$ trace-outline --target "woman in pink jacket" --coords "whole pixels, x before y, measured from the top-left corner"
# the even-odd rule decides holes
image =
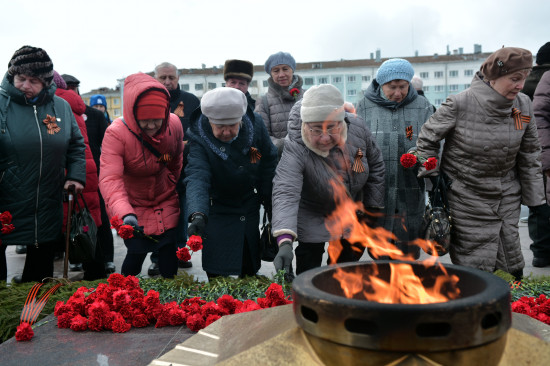
[[[176,228],[179,216],[179,204],[176,186],[182,166],[183,140],[183,130],[179,118],[170,112],[169,105],[170,95],[166,88],[152,77],[142,73],[136,73],[125,78],[123,101],[123,118],[116,119],[106,131],[102,146],[102,152],[100,160],[100,190],[105,200],[108,214],[111,218],[115,216],[138,229],[142,234],[136,233],[133,238],[123,240],[128,250],[120,272],[125,275],[136,275],[140,273],[146,254],[159,249],[159,267],[161,275],[166,278],[172,278],[177,272],[176,241]]]

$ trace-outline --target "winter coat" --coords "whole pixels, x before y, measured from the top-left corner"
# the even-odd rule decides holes
[[[550,70],[550,64],[544,64],[542,65],[538,65],[534,66],[532,70],[529,74],[525,82],[522,92],[523,93],[529,96],[532,101],[537,86],[540,80],[545,73]]]
[[[139,226],[143,227],[145,235],[160,235],[177,226],[179,217],[179,202],[175,187],[182,167],[183,139],[183,132],[179,118],[174,114],[168,112],[158,133],[153,137],[147,136],[140,128],[134,114],[134,107],[139,96],[149,90],[158,90],[166,93],[168,100],[169,94],[165,87],[153,78],[143,73],[138,73],[125,78],[123,119],[118,118],[108,127],[103,140],[100,174],[100,190],[106,204],[107,212],[111,218],[116,215],[121,219],[130,214],[137,216]],[[168,163],[163,163],[133,134],[135,133],[154,147]]]
[[[540,148],[531,103],[528,97],[520,92],[514,100],[509,100],[501,95],[482,80],[478,73],[467,90],[448,98],[422,128],[417,141],[418,153],[425,158],[438,156],[440,140],[445,139],[440,165],[440,169],[449,177],[452,183],[448,192],[448,197],[453,226],[450,252],[452,263],[473,267],[490,272],[499,269],[512,273],[525,267],[521,249],[518,228],[520,205],[537,206],[545,203],[540,159]],[[517,124],[512,116],[512,108],[518,109],[525,118]]]
[[[289,118],[289,114],[296,101],[301,99],[303,94],[303,79],[298,75],[294,75],[292,84],[288,87],[282,87],[274,82],[271,76],[268,80],[268,91],[256,105],[255,111],[261,116],[266,126],[269,135],[273,143],[277,147],[280,157],[284,144],[284,139],[287,134],[287,127]],[[300,89],[297,97],[292,96],[289,91],[294,88]]]
[[[103,113],[97,109],[86,105],[85,114],[85,120],[86,128],[88,136],[88,144],[90,148],[95,163],[99,174],[100,162],[101,147],[104,136],[106,130],[109,125],[109,121],[105,117]]]
[[[86,185],[82,191],[82,195],[97,227],[102,225],[98,190],[98,175],[97,168],[90,149],[86,126],[83,115],[86,109],[86,105],[80,96],[75,92],[71,90],[67,90],[58,88],[55,94],[68,102],[82,134],[86,146],[85,150],[86,166]],[[64,203],[64,218],[63,222],[65,227],[67,214],[67,203]],[[79,199],[79,205],[82,209],[84,205],[80,196]],[[78,210],[78,205],[75,209]]]
[[[249,109],[243,120],[236,140],[229,143],[222,142],[214,137],[207,117],[198,110],[193,114],[188,132],[190,147],[185,182],[187,189],[187,211],[189,216],[198,212],[207,216],[206,234],[203,238],[202,265],[205,272],[223,275],[241,275],[244,245],[246,241],[255,272],[260,268],[259,225],[259,209],[262,202],[271,202],[272,182],[277,161],[277,152],[268,135],[264,124],[255,120],[254,116]],[[257,149],[261,156],[258,161],[254,161],[253,149]]]
[[[0,97],[0,212],[9,211],[13,217],[14,231],[6,235],[0,235],[3,244],[12,245],[40,244],[55,241],[61,236],[63,213],[63,188],[66,180],[75,180],[85,185],[86,181],[85,145],[82,135],[68,103],[55,95],[56,85],[52,83],[43,89],[34,103],[27,100],[24,94],[13,85],[6,74],[1,84]],[[49,129],[44,121],[49,116],[54,117],[59,130]]]
[[[542,151],[541,155],[542,169],[547,175],[550,168],[550,72],[546,72],[540,80],[534,94],[533,103],[533,109],[536,120],[537,129]],[[546,183],[546,195],[547,199],[550,198],[550,184]]]
[[[425,185],[423,179],[417,179],[415,169],[404,169],[400,163],[400,157],[411,149],[415,147],[417,137],[422,125],[434,112],[427,98],[419,97],[414,87],[409,87],[408,95],[399,103],[387,100],[380,95],[381,87],[375,78],[366,91],[364,98],[357,103],[357,115],[363,119],[374,136],[382,152],[386,170],[385,181],[384,216],[381,221],[385,229],[395,234],[399,241],[406,242],[418,238],[425,208]],[[407,127],[412,127],[412,135],[407,136]]]
[[[170,95],[170,111],[178,116],[180,119],[184,133],[189,126],[189,122],[192,112],[200,106],[200,102],[198,98],[194,95],[188,92],[181,90],[178,83],[177,89],[169,91]]]
[[[336,207],[334,193],[329,181],[336,175],[340,177],[350,195],[355,201],[362,202],[365,208],[382,208],[384,204],[384,176],[385,172],[382,154],[375,140],[362,119],[346,112],[346,118],[342,125],[341,134],[344,145],[336,146],[329,151],[328,156],[324,157],[309,142],[303,132],[306,124],[302,123],[300,115],[301,101],[298,101],[290,112],[289,129],[281,159],[277,166],[273,191],[273,211],[272,232],[275,237],[288,233],[302,242],[317,243],[341,238],[343,234],[342,230],[331,237],[325,225],[325,219]],[[363,154],[360,160],[365,172],[354,171],[352,167],[358,155],[359,148]]]

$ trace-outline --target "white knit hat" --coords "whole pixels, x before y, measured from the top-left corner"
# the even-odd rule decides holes
[[[243,116],[246,112],[248,103],[244,93],[237,89],[226,87],[220,87],[207,92],[203,96],[201,100],[201,109],[203,114],[208,118],[211,123],[222,125],[228,125],[237,123],[241,121]]]
[[[330,84],[322,84],[317,86],[313,86],[304,93],[301,106],[301,115],[302,121],[306,123],[311,122],[322,122],[327,120],[334,121],[343,121],[345,116],[344,105],[344,100],[342,95],[338,88]]]

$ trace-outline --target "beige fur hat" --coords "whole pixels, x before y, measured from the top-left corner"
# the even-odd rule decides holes
[[[330,84],[322,84],[317,86],[313,86],[306,91],[303,96],[301,108],[301,115],[302,121],[306,123],[311,122],[322,122],[327,120],[334,121],[343,121],[345,116],[344,105],[344,100],[342,95],[338,88]]]
[[[245,94],[237,89],[226,87],[221,87],[209,91],[202,96],[200,108],[203,114],[208,118],[211,123],[222,125],[228,125],[237,123],[241,121],[243,116],[246,112],[248,104]]]

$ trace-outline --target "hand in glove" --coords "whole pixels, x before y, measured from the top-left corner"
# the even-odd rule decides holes
[[[284,241],[279,247],[278,253],[273,261],[276,271],[283,269],[288,273],[290,273],[290,268],[292,261],[294,257],[292,243],[291,241]]]
[[[135,228],[139,227],[138,226],[138,221],[136,216],[132,214],[128,214],[130,215],[126,215],[123,219],[123,223],[126,225],[129,225]]]
[[[200,213],[196,213],[192,215],[191,219],[191,223],[188,228],[188,232],[189,236],[193,235],[197,235],[201,237],[203,237],[205,232],[206,224],[206,218],[204,214]]]

